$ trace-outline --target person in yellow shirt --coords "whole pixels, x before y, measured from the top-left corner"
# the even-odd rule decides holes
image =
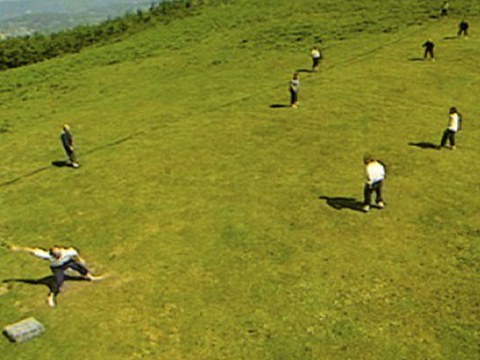
[[[313,72],[317,71],[320,63],[321,57],[322,59],[322,54],[319,48],[315,46],[311,49],[310,53],[312,58],[313,63],[312,66],[312,72]]]
[[[443,134],[441,139],[440,148],[446,147],[447,141],[448,141],[450,145],[450,149],[455,150],[456,146],[455,137],[456,133],[461,129],[461,116],[457,111],[456,107],[451,107],[449,111],[449,116],[448,125]]]

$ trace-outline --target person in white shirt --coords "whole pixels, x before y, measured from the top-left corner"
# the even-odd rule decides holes
[[[79,254],[78,250],[72,247],[66,248],[67,247],[54,246],[48,250],[36,247],[23,247],[12,245],[10,249],[17,252],[27,252],[39,258],[50,262],[50,268],[53,274],[55,282],[53,287],[48,295],[48,304],[52,307],[56,307],[56,298],[65,279],[65,271],[69,268],[74,270],[81,274],[87,280],[93,281],[101,279],[102,277],[94,276],[86,266],[84,260]]]
[[[441,148],[445,147],[448,141],[452,150],[455,150],[456,147],[455,142],[455,137],[456,133],[460,130],[460,115],[455,107],[451,107],[449,111],[449,119],[447,128],[444,132],[442,136],[440,147]]]
[[[365,168],[367,180],[364,187],[364,196],[363,211],[368,212],[371,207],[371,203],[372,193],[375,192],[376,194],[376,207],[382,210],[385,206],[384,200],[382,194],[383,183],[386,175],[386,170],[384,164],[378,160],[376,160],[369,156],[365,156],[364,159]]]
[[[312,72],[318,71],[317,70],[322,56],[321,52],[319,48],[315,46],[311,49],[310,54],[312,58],[313,62],[312,68]]]

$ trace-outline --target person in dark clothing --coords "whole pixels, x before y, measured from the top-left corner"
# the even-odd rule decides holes
[[[457,34],[457,36],[462,36],[460,35],[468,36],[468,32],[469,24],[464,20],[462,20],[459,24],[459,30]]]
[[[63,127],[63,130],[60,137],[61,139],[62,144],[69,159],[70,163],[73,168],[78,168],[79,166],[74,152],[73,139],[72,133],[71,133],[69,125],[65,124]]]
[[[291,98],[290,104],[292,108],[294,108],[298,107],[298,94],[300,85],[299,74],[295,72],[290,83],[290,87],[289,87]]]
[[[432,40],[429,39],[421,46],[425,48],[424,55],[424,60],[426,60],[429,55],[431,59],[433,61],[435,61],[434,54],[434,48],[435,46]]]

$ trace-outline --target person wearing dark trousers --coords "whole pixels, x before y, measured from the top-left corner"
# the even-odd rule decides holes
[[[290,106],[293,108],[297,108],[299,103],[298,98],[298,94],[300,86],[300,81],[299,76],[297,72],[296,71],[293,75],[292,79],[290,82],[290,86],[289,88],[291,97]]]
[[[461,124],[461,117],[456,108],[452,106],[449,111],[449,116],[448,125],[443,134],[441,139],[440,148],[445,148],[448,141],[451,149],[454,150],[456,149],[455,134],[460,130]]]
[[[63,125],[63,130],[60,137],[61,139],[62,144],[70,162],[70,164],[73,168],[77,168],[79,167],[74,150],[73,136],[71,132],[70,127],[68,124],[64,124],[66,125]]]
[[[424,55],[424,60],[427,60],[427,57],[430,56],[431,61],[435,61],[434,54],[434,48],[435,46],[432,40],[430,39],[429,39],[421,46],[425,48]]]
[[[322,59],[322,54],[319,48],[315,46],[315,47],[312,48],[310,53],[312,58],[313,63],[312,66],[312,72],[313,72],[317,71],[320,63],[321,57]]]
[[[462,20],[459,24],[459,29],[457,35],[457,36],[461,36],[462,35],[466,37],[468,37],[468,33],[469,25],[465,20]]]
[[[65,272],[68,268],[74,270],[82,275],[87,280],[94,281],[99,280],[103,277],[94,276],[86,266],[84,260],[80,256],[78,250],[72,247],[65,248],[67,247],[54,246],[48,250],[36,247],[23,247],[12,245],[10,249],[17,252],[26,252],[44,260],[48,260],[50,262],[50,266],[54,279],[54,284],[48,295],[48,303],[50,307],[56,307],[56,298],[65,280]]]
[[[373,159],[371,156],[365,156],[364,161],[366,176],[367,180],[364,186],[364,194],[363,211],[367,212],[371,209],[372,194],[375,193],[376,197],[376,207],[380,209],[384,209],[385,205],[382,192],[383,188],[383,183],[385,178],[386,172],[385,165],[381,161]]]
[[[448,15],[449,5],[448,1],[444,1],[441,8],[441,14],[440,12],[441,17],[444,17]]]

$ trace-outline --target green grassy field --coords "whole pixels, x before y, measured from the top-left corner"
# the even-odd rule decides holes
[[[455,1],[448,19],[434,19],[438,6],[426,1],[372,1],[354,2],[326,0],[260,1],[237,0],[203,7],[197,15],[154,28],[112,45],[85,50],[80,54],[0,73],[0,236],[13,243],[48,247],[54,244],[76,245],[97,273],[110,275],[103,283],[66,282],[53,311],[46,304],[47,288],[17,281],[49,276],[48,264],[27,255],[0,250],[0,278],[18,280],[0,284],[0,327],[32,315],[45,325],[47,333],[23,345],[0,341],[1,360],[90,359],[276,359],[480,359],[480,204],[476,196],[480,156],[476,148],[480,134],[478,101],[480,42],[476,29],[480,19],[480,5],[472,1]],[[365,214],[340,204],[363,200],[363,156],[369,152],[387,163],[386,209]],[[300,109],[271,106],[289,104],[288,83],[294,70],[310,69],[309,48],[320,41],[325,58],[318,73],[301,72]],[[458,151],[429,149],[427,144],[437,144],[446,125],[449,106],[457,106],[464,118],[464,129],[457,135]],[[65,159],[58,137],[65,121],[73,127],[81,169],[52,167],[51,162]],[[436,42],[436,62],[418,61],[427,37]],[[472,26],[470,39],[455,39],[458,22],[465,13]]]

